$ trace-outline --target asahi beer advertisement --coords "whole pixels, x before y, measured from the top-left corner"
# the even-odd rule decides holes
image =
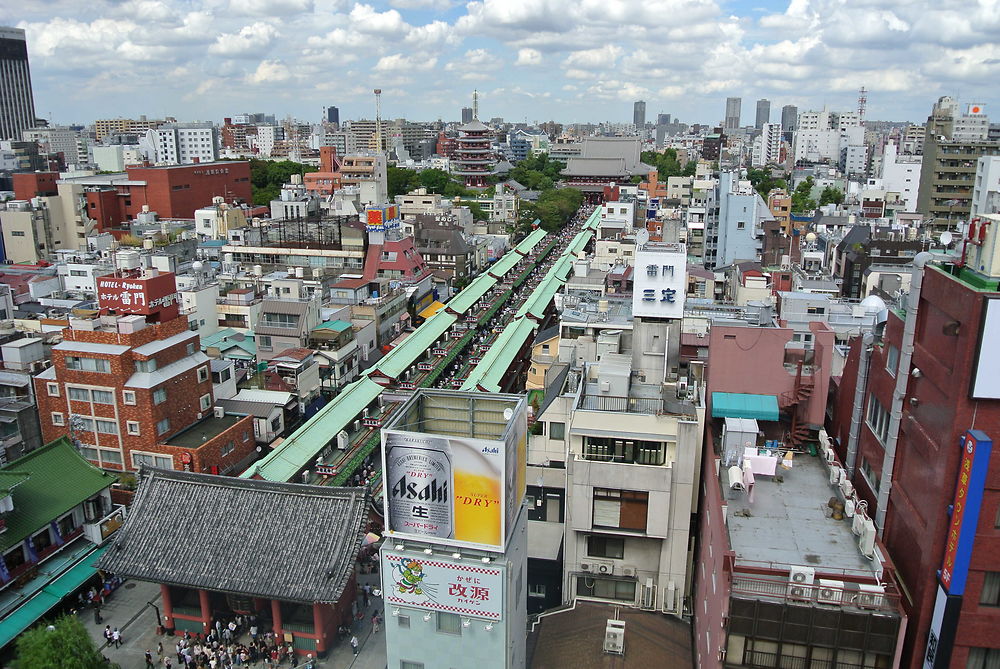
[[[390,536],[429,540],[451,545],[503,551],[525,493],[526,445],[526,417],[522,408],[513,416],[502,440],[473,439],[386,429],[382,431],[385,480],[385,503],[387,530]]]
[[[464,616],[500,620],[503,607],[503,574],[500,568],[457,563],[422,554],[407,554],[383,549],[381,557],[382,586],[384,598],[388,605],[402,605],[452,613]]]

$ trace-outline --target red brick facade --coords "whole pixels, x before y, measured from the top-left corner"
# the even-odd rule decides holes
[[[213,417],[214,402],[209,362],[200,352],[197,333],[188,333],[186,319],[177,318],[161,324],[149,324],[133,334],[108,329],[95,331],[68,328],[63,331],[64,342],[52,350],[53,367],[34,380],[44,441],[50,441],[69,432],[70,415],[103,421],[75,431],[88,458],[106,469],[133,470],[140,464],[133,455],[165,456],[170,459],[148,463],[201,472],[228,472],[251,456],[255,447],[251,417],[227,419],[230,425]],[[210,424],[213,429],[197,443],[169,444],[181,432]],[[104,360],[107,371],[86,371],[67,367],[67,358]],[[169,345],[144,355],[135,349],[174,337]],[[142,374],[136,364],[155,359],[156,371]],[[77,396],[90,390],[100,393],[90,395],[92,402],[71,397],[71,392]],[[128,347],[124,352],[111,347]]]
[[[27,173],[17,173],[13,175],[13,185],[16,200],[29,200],[37,196],[55,195],[57,191],[56,181],[59,176],[57,172],[31,172]]]

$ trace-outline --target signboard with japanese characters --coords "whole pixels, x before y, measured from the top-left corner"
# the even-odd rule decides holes
[[[169,320],[169,312],[173,312],[174,317],[179,309],[175,278],[173,273],[162,273],[156,276],[142,277],[130,277],[110,275],[97,278],[98,302],[101,309],[110,309],[122,314],[150,315],[160,313],[165,315],[161,320]]]
[[[633,315],[642,317],[663,318],[681,318],[683,314],[686,286],[686,249],[684,244],[675,243],[650,242],[640,246],[635,255],[635,262],[633,300]]]
[[[368,232],[399,228],[400,222],[399,206],[394,204],[380,207],[368,207],[366,210],[366,229]]]
[[[950,519],[947,531],[945,551],[940,572],[940,581],[948,595],[963,595],[968,574],[984,491],[986,477],[992,450],[992,440],[981,430],[969,430],[960,438],[961,457]]]
[[[387,605],[401,605],[451,613],[467,617],[481,618],[498,621],[502,618],[503,604],[503,569],[482,564],[464,563],[443,559],[437,555],[429,556],[423,553],[394,551],[387,546],[382,549],[381,564],[383,595]]]

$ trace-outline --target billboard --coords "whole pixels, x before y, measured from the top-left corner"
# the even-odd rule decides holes
[[[387,543],[381,551],[381,575],[384,601],[389,605],[402,605],[472,617],[498,620],[502,619],[503,603],[503,569],[481,564],[466,564],[420,553],[409,553],[392,550]]]
[[[400,215],[398,205],[393,204],[379,207],[368,207],[366,210],[366,231],[377,231],[398,228]]]
[[[979,399],[1000,399],[1000,347],[995,346],[995,342],[1000,341],[1000,299],[984,299],[984,309],[981,324],[980,335],[976,361],[974,365],[972,377],[971,397]]]
[[[523,397],[512,398],[506,395],[449,391],[423,391],[414,395],[396,414],[408,415],[407,407],[421,404],[421,398],[430,396],[449,406],[449,398],[461,399],[478,395],[499,408],[487,411],[494,417],[504,416],[503,434],[496,440],[402,429],[407,422],[387,425],[382,429],[385,515],[387,536],[503,552],[525,494],[527,437],[526,404]],[[477,419],[477,409],[467,410],[462,424],[473,427]],[[462,415],[457,402],[452,410],[445,410],[449,416]],[[418,420],[433,427],[435,418]]]
[[[133,277],[110,275],[97,278],[98,303],[101,309],[110,309],[123,314],[151,315],[159,313],[161,321],[169,320],[179,313],[179,302],[174,274],[168,272],[146,277]]]
[[[636,252],[633,279],[633,314],[640,317],[682,318],[687,285],[686,265],[687,259],[685,244],[650,242],[642,245]]]
[[[950,520],[948,524],[945,551],[940,572],[940,582],[948,595],[963,595],[982,501],[987,472],[992,449],[992,441],[981,430],[968,430],[961,438],[959,443],[962,453]]]
[[[950,661],[962,603],[962,596],[947,595],[940,583],[937,587],[936,599],[924,655],[923,669],[945,669],[950,666]]]

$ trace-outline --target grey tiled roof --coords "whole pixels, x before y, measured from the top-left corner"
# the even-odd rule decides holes
[[[123,576],[146,581],[302,603],[337,602],[352,577],[362,539],[369,497],[366,489],[312,486],[145,468],[140,473],[139,489],[125,524],[98,563],[98,568]]]

